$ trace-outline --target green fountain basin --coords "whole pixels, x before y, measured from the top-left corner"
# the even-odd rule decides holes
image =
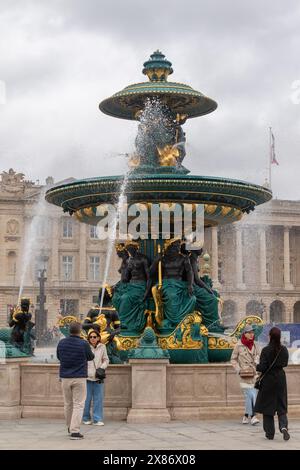
[[[128,180],[126,194],[128,203],[161,203],[166,202],[175,203],[205,204],[205,222],[207,226],[234,222],[242,217],[243,213],[248,213],[258,205],[269,201],[272,197],[271,191],[264,187],[238,180],[225,178],[176,174],[155,174],[151,175],[131,175]],[[63,208],[65,212],[73,213],[84,222],[92,224],[97,222],[96,211],[97,205],[117,202],[122,184],[124,180],[124,176],[107,176],[80,180],[56,186],[48,190],[46,194],[46,200],[51,203]]]

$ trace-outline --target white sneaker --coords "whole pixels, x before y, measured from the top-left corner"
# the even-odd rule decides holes
[[[251,425],[255,425],[259,423],[260,423],[259,419],[255,416],[254,415],[251,419]]]
[[[100,426],[104,426],[104,423],[100,421],[98,422],[94,422],[93,425]]]
[[[92,423],[92,421],[83,421],[83,424],[87,425],[91,425]]]
[[[243,416],[242,423],[243,424],[248,424],[249,422],[249,418],[245,416]]]

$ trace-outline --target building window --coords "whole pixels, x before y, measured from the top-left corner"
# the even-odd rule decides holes
[[[46,218],[42,217],[38,217],[37,221],[36,230],[36,234],[38,238],[44,238],[47,236],[48,230],[48,221]]]
[[[99,295],[93,295],[92,298],[92,303],[94,304],[98,304],[99,299]]]
[[[62,256],[62,266],[63,280],[68,281],[72,280],[73,278],[73,256],[66,255],[68,256]]]
[[[290,263],[290,283],[293,284],[294,284],[295,279],[294,278],[294,264],[292,263]]]
[[[242,283],[245,284],[246,282],[246,267],[244,263],[243,262],[242,271]]]
[[[77,316],[79,311],[79,301],[76,299],[60,299],[60,313],[64,316],[68,315],[72,315]]]
[[[10,251],[8,254],[8,263],[7,270],[8,274],[16,276],[17,260],[17,256],[15,251]]]
[[[97,226],[90,226],[90,238],[93,239],[99,239],[97,231]]]
[[[219,261],[218,264],[218,278],[219,282],[223,284],[224,283],[223,274],[223,265],[221,261]]]
[[[266,263],[266,283],[269,284],[270,284],[271,280],[270,275],[270,263]]]
[[[93,281],[99,281],[100,279],[100,257],[98,256],[90,256],[89,261],[89,279]]]
[[[73,223],[71,219],[65,218],[63,220],[63,238],[72,238],[73,234]]]

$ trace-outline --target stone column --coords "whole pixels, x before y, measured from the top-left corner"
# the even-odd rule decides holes
[[[291,284],[290,277],[290,252],[289,233],[290,227],[286,226],[284,226],[284,288],[290,290],[294,288],[295,287]]]
[[[129,411],[127,418],[127,423],[144,423],[167,422],[171,420],[166,400],[167,387],[166,382],[166,370],[169,360],[165,359],[132,359],[128,361],[132,368],[132,407]]]
[[[260,284],[262,289],[265,289],[270,287],[268,283],[267,284],[266,271],[267,262],[266,251],[266,234],[265,227],[261,226],[259,230],[260,244]]]
[[[86,225],[83,223],[80,224],[79,249],[79,281],[82,282],[86,282],[87,278],[87,268],[86,263],[87,265],[86,254]]]
[[[241,230],[237,225],[236,227],[236,278],[236,287],[239,289],[245,289],[245,285],[243,282],[243,266],[242,245],[242,234]]]
[[[53,284],[57,284],[59,281],[59,227],[59,221],[57,218],[53,218],[52,221],[52,236],[51,257],[51,274],[52,278],[51,280]]]
[[[219,278],[218,277],[218,230],[217,226],[213,226],[211,230],[212,244],[212,279],[214,288],[217,289],[221,287]]]

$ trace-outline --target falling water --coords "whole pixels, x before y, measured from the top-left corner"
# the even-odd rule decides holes
[[[105,286],[107,282],[108,275],[112,253],[113,248],[116,240],[117,230],[118,225],[125,203],[126,198],[125,196],[128,183],[129,176],[132,170],[128,170],[125,175],[121,186],[118,201],[116,208],[115,216],[113,221],[112,228],[109,234],[108,242],[106,259],[103,283],[101,294],[100,307],[102,309],[105,290]]]
[[[39,226],[44,219],[46,212],[46,207],[47,203],[45,199],[45,193],[47,188],[46,187],[41,190],[39,197],[38,203],[35,207],[35,213],[30,224],[29,229],[25,234],[24,248],[23,249],[21,263],[22,271],[21,271],[19,292],[18,297],[18,305],[21,298],[28,269],[30,267],[33,255],[36,251],[37,245],[37,230]]]

